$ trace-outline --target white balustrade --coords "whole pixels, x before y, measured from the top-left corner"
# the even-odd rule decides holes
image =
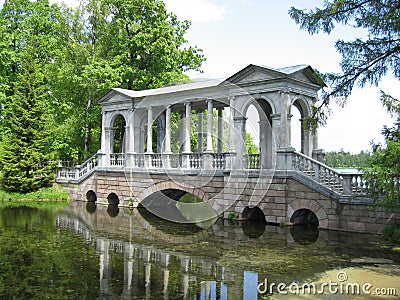
[[[82,164],[74,167],[71,167],[69,162],[60,162],[59,165],[58,171],[57,178],[62,179],[77,179],[82,177],[90,173],[94,168],[98,166],[99,160],[98,155],[96,154],[90,158]]]
[[[247,157],[247,168],[250,169],[259,169],[260,167],[260,155],[258,154],[248,154]]]
[[[293,169],[302,173],[308,177],[330,189],[340,194],[346,195],[365,194],[366,184],[361,173],[341,173],[319,162],[300,153],[294,152],[293,151],[292,164]]]
[[[110,166],[115,167],[121,167],[125,166],[125,154],[123,153],[114,153],[110,154]]]

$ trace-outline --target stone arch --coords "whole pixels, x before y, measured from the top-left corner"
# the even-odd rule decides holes
[[[243,102],[242,109],[241,113],[246,117],[250,107],[253,105],[257,112],[259,121],[258,128],[256,129],[258,132],[258,142],[260,154],[260,159],[259,166],[264,169],[273,167],[275,160],[275,147],[276,149],[275,140],[273,135],[272,122],[272,116],[275,114],[276,110],[274,103],[270,99],[265,96],[260,94],[256,94],[248,98]]]
[[[145,198],[157,192],[160,192],[164,190],[172,189],[177,190],[181,190],[191,194],[201,199],[206,203],[207,203],[211,206],[213,206],[209,203],[211,202],[212,198],[208,193],[197,187],[189,188],[185,186],[178,185],[178,184],[172,181],[167,181],[163,182],[160,182],[152,185],[143,190],[143,191],[136,196],[136,199],[138,203],[142,202]]]
[[[311,108],[306,98],[300,95],[296,95],[292,100],[291,102],[290,111],[289,113],[291,113],[292,106],[296,106],[298,108],[302,115],[302,118],[307,117],[309,117],[311,114]]]
[[[319,221],[317,216],[313,212],[308,209],[304,208],[297,210],[293,213],[291,218],[290,219],[290,223],[294,224],[295,225],[303,225],[314,224],[312,225],[317,226],[319,225]]]
[[[289,223],[295,211],[302,209],[307,209],[314,213],[318,219],[319,225],[319,227],[327,228],[328,226],[328,217],[324,208],[320,203],[314,200],[303,200],[297,199],[290,202],[287,207],[287,220]]]
[[[97,196],[95,192],[91,189],[89,189],[86,193],[86,200],[89,202],[96,202],[97,200]]]
[[[118,205],[120,201],[118,195],[115,193],[110,193],[107,197],[108,204],[114,205]]]
[[[105,125],[106,128],[113,128],[115,121],[119,116],[122,116],[124,119],[126,124],[130,123],[129,122],[129,111],[121,110],[120,111],[106,112],[106,116]]]
[[[242,217],[246,220],[254,220],[266,222],[264,213],[261,209],[261,208],[257,206],[251,207],[247,206],[243,209],[242,213]]]
[[[110,149],[111,153],[125,153],[127,144],[126,141],[127,135],[126,128],[128,123],[124,115],[120,113],[118,113],[113,116],[111,126],[112,132]],[[116,128],[117,126],[121,126],[121,128]],[[115,143],[118,142],[118,144]]]
[[[274,103],[271,99],[266,96],[262,94],[255,94],[250,96],[245,99],[240,107],[236,107],[237,110],[244,116],[245,116],[248,109],[251,104],[255,105],[257,109],[257,110],[266,112],[265,111],[263,107],[262,101],[269,105],[271,109],[271,114],[276,114],[277,111]]]
[[[311,138],[311,134],[309,130],[304,126],[303,120],[311,115],[311,108],[308,100],[300,95],[296,95],[293,99],[291,103],[290,110],[290,115],[294,115],[293,108],[294,107],[299,111],[300,115],[300,120],[291,120],[291,125],[293,125],[293,122],[300,122],[300,149],[296,149],[306,155],[311,157],[313,144]],[[293,133],[291,133],[291,138],[292,140]]]

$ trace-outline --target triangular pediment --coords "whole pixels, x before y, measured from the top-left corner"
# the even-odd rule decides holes
[[[235,84],[242,83],[259,81],[266,80],[271,80],[279,78],[284,76],[286,75],[276,70],[260,66],[254,65],[251,64],[227,79],[226,78],[226,82],[234,83]]]
[[[133,91],[122,89],[117,88],[113,88],[101,97],[98,101],[99,104],[111,103],[115,103],[127,101],[131,100],[134,95],[133,96]]]
[[[272,80],[289,78],[307,83],[321,86],[325,86],[324,82],[318,74],[308,65],[301,65],[288,67],[277,69],[261,66],[251,64],[227,79],[225,81],[235,84],[268,80]]]

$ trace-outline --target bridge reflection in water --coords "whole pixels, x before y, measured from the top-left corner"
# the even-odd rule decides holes
[[[278,243],[287,249],[312,243],[326,243],[328,232],[307,231],[305,236],[301,230],[267,226],[262,223],[241,223],[241,227],[233,226],[228,230],[224,225],[224,221],[220,220],[206,230],[199,228],[192,224],[177,224],[159,219],[147,212],[140,209],[132,210],[121,208],[116,212],[106,206],[76,201],[71,203],[70,207],[57,215],[57,227],[71,230],[84,238],[87,243],[96,248],[99,259],[99,273],[100,299],[118,299],[122,298],[143,299],[257,299],[257,286],[267,275],[269,280],[280,280],[284,278],[269,274],[259,273],[244,266],[228,262],[235,259],[235,249],[249,245],[248,250],[255,249],[259,243],[272,245]],[[313,266],[312,270],[299,268],[296,272],[297,277],[307,278],[316,272],[323,272],[327,266]],[[210,249],[223,239],[222,245]],[[289,271],[286,281],[293,280]]]

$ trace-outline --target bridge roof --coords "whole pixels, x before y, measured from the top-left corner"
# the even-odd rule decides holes
[[[260,65],[251,64],[238,72],[225,79],[198,79],[193,82],[184,84],[166,86],[154,89],[140,90],[131,90],[120,88],[113,88],[97,101],[101,103],[107,102],[114,94],[121,94],[132,99],[165,94],[215,87],[226,84],[238,84],[263,80],[278,79],[282,79],[289,78],[316,86],[321,87],[326,85],[316,72],[308,65],[299,65],[286,67],[277,69]]]

